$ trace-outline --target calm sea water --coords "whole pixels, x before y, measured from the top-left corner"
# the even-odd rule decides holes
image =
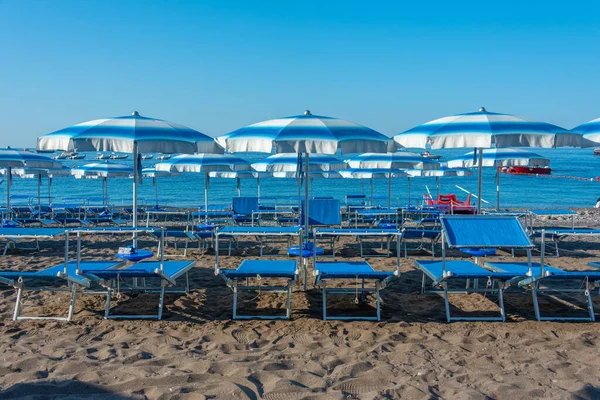
[[[501,207],[549,208],[568,207],[592,207],[600,196],[600,182],[563,178],[548,178],[502,174],[501,185]],[[551,159],[552,175],[591,178],[600,177],[600,156],[593,157],[593,149],[537,149],[536,152]],[[196,207],[204,204],[204,174],[189,173],[178,176],[158,179],[159,201],[160,205]],[[77,180],[70,177],[53,179],[51,196],[54,202],[61,203],[66,198],[100,198],[102,181],[93,179]],[[312,195],[332,196],[343,201],[346,194],[361,194],[364,188],[365,194],[370,195],[370,181],[357,179],[313,179]],[[261,178],[261,195],[266,203],[287,204],[291,202],[290,197],[297,195],[296,179]],[[214,205],[231,204],[232,197],[236,196],[236,179],[214,179],[210,183],[209,202]],[[465,199],[467,195],[455,186],[477,193],[477,173],[470,177],[440,177],[440,193],[454,193],[461,199]],[[111,204],[131,204],[132,183],[130,179],[116,178],[109,181]],[[11,194],[18,198],[12,200],[13,204],[22,204],[28,202],[20,196],[37,197],[36,179],[14,178]],[[428,188],[435,195],[436,178],[411,178],[411,204],[418,204]],[[483,199],[489,201],[491,206],[496,205],[495,169],[485,167],[483,175]],[[392,182],[392,196],[394,204],[408,204],[408,179],[398,178]],[[155,204],[155,189],[152,185],[152,179],[144,179],[140,189],[140,197],[145,204]],[[375,202],[387,204],[387,179],[374,179]],[[242,196],[257,196],[257,185],[255,179],[243,179],[241,183]],[[463,154],[466,149],[434,150],[444,156],[444,160]],[[66,161],[65,165],[72,166],[94,161],[95,154],[88,154],[87,160]],[[4,204],[6,196],[6,182],[0,183],[0,201]],[[265,155],[251,155],[245,158],[251,161],[259,161]],[[42,195],[47,197],[47,185],[44,177],[42,185]],[[153,166],[157,160],[146,160],[143,167]],[[131,165],[131,160],[119,160],[115,162]]]

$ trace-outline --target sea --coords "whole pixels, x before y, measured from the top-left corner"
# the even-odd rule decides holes
[[[593,207],[600,197],[600,156],[593,156],[593,149],[565,149],[534,149],[535,153],[551,159],[552,176],[534,176],[501,174],[501,208],[554,208]],[[204,206],[204,189],[205,181],[203,173],[185,173],[178,176],[157,178],[155,187],[152,178],[144,178],[139,188],[140,205],[154,206],[157,202],[161,206],[194,208]],[[100,204],[102,196],[102,181],[95,179],[75,179],[71,177],[53,178],[49,197],[46,177],[42,183],[42,204],[52,203],[72,203],[85,201],[91,204]],[[371,183],[369,179],[339,179],[316,178],[311,181],[311,195],[338,198],[343,205],[348,194],[365,194],[369,202],[371,198]],[[392,205],[421,205],[424,193],[437,194],[436,177],[414,177],[409,180],[405,178],[393,178],[392,183]],[[297,204],[297,183],[296,179],[276,178],[261,178],[261,203],[272,205]],[[209,208],[218,209],[231,204],[233,197],[237,196],[236,179],[211,178],[209,188]],[[460,200],[465,200],[468,192],[477,193],[477,170],[471,177],[439,177],[439,194],[455,194]],[[37,180],[14,177],[11,189],[11,204],[37,204]],[[131,204],[132,192],[132,180],[127,178],[115,178],[108,181],[110,204],[118,206]],[[484,207],[495,208],[497,199],[496,170],[492,168],[484,168],[482,198]],[[387,205],[388,184],[387,179],[373,179],[373,204]],[[257,179],[247,178],[241,180],[241,196],[257,196]],[[443,156],[442,161],[464,154],[468,149],[442,149],[431,152]],[[85,160],[63,161],[66,166],[78,166],[95,161],[96,153],[88,153]],[[6,177],[0,185],[0,203],[6,203]],[[251,162],[259,161],[267,155],[261,154],[250,154],[242,157]],[[143,160],[143,167],[152,167],[158,162],[155,157],[151,160]],[[132,165],[131,159],[113,161],[121,164]],[[342,160],[348,156],[339,156]]]

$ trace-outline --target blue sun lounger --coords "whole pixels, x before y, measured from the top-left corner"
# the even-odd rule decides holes
[[[600,287],[600,271],[566,271],[547,265],[542,269],[540,263],[532,263],[531,267],[525,262],[486,262],[485,267],[493,271],[510,273],[515,275],[519,275],[523,278],[519,282],[519,286],[531,289],[532,297],[536,319],[539,321],[548,321],[552,320],[567,321],[595,321],[594,310],[591,295],[593,289]],[[587,305],[588,317],[542,316],[539,306],[538,299],[538,293],[548,292],[554,295],[561,293],[576,293],[584,295]],[[577,287],[572,285],[563,287],[551,286],[542,286],[542,284],[548,284],[551,281],[562,283],[570,281],[581,282]]]
[[[533,244],[519,220],[515,217],[507,216],[471,215],[442,215],[440,219],[442,227],[442,260],[415,260],[415,266],[423,273],[422,284],[422,292],[425,292],[426,278],[430,279],[435,290],[428,290],[428,292],[443,292],[447,322],[456,321],[470,321],[479,320],[506,321],[503,297],[503,292],[514,280],[522,276],[511,272],[495,272],[484,268],[469,260],[446,260],[446,247],[459,249],[469,248],[492,249],[490,248],[521,249],[526,251],[530,263]],[[497,294],[500,311],[500,316],[496,317],[464,316],[452,316],[450,310],[449,293],[474,293]],[[485,287],[479,287],[478,282],[482,280],[486,281]],[[457,289],[455,283],[468,283]],[[476,281],[473,286],[468,285],[471,280]]]
[[[65,269],[65,262],[39,271],[0,271],[0,283],[11,286],[17,290],[17,293],[13,315],[13,320],[32,319],[48,319],[64,321],[69,321],[72,319],[77,292],[81,291],[90,286],[90,281],[86,278],[76,274],[77,265],[76,261],[69,261]],[[69,291],[71,294],[67,317],[41,316],[25,316],[21,315],[21,310],[23,305],[22,296],[25,291]],[[120,266],[123,262],[115,261],[82,261],[80,267],[91,268],[99,270],[106,270]]]
[[[600,235],[600,229],[596,229],[583,227],[572,228],[558,227],[543,227],[541,228],[534,228],[530,231],[532,238],[542,238],[542,228],[544,232],[544,239],[550,239],[554,245],[556,257],[560,257],[559,246],[559,242],[567,237],[576,236],[586,237],[587,236],[596,236]]]
[[[314,269],[313,274],[315,278],[314,285],[322,290],[322,311],[324,320],[374,320],[379,321],[381,317],[380,304],[380,291],[386,287],[393,278],[400,276],[400,245],[402,234],[401,230],[379,229],[313,229],[313,242],[315,246],[318,238],[329,236],[351,235],[360,237],[361,235],[370,236],[376,235],[395,236],[397,259],[395,271],[376,271],[367,261],[349,262],[341,262],[331,261],[323,262],[317,261],[317,253],[313,254],[313,263]],[[327,314],[327,295],[336,294],[355,295],[355,304],[360,301],[359,297],[375,292],[375,302],[376,316],[361,315],[345,316]],[[354,287],[328,287],[328,281],[342,280],[354,282]],[[372,286],[367,286],[368,282],[372,282]]]
[[[2,255],[5,255],[9,247],[16,248],[17,241],[26,240],[35,240],[35,247],[20,247],[20,249],[27,250],[40,250],[39,243],[39,239],[52,239],[58,236],[65,234],[66,229],[62,228],[20,228],[17,227],[13,228],[0,228],[0,239],[4,239],[7,240],[7,244],[4,249]]]
[[[291,311],[291,286],[296,283],[299,273],[298,265],[296,260],[244,260],[238,268],[234,270],[221,270],[217,269],[217,273],[221,275],[225,280],[227,285],[233,292],[233,319],[249,319],[253,318],[264,319],[290,319]],[[284,293],[287,295],[285,316],[281,315],[240,315],[237,310],[238,306],[238,295],[239,291],[258,292]],[[287,283],[284,285],[261,285],[264,279],[283,279]],[[256,283],[251,285],[250,280]]]

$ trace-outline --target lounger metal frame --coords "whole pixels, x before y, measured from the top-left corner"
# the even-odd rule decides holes
[[[100,292],[96,291],[87,293],[99,294],[106,293],[105,319],[156,319],[161,320],[164,306],[164,297],[165,293],[189,293],[189,278],[188,273],[190,269],[194,267],[195,262],[191,261],[188,266],[180,271],[176,275],[169,276],[163,273],[164,263],[164,249],[165,229],[162,227],[159,242],[160,267],[154,271],[157,277],[145,278],[141,278],[142,284],[138,286],[138,278],[133,278],[133,285],[127,288],[124,292],[134,292],[155,293],[159,293],[158,309],[157,314],[140,315],[130,314],[111,314],[111,299],[113,292],[121,293],[119,278],[106,280],[98,278],[92,274],[85,274],[80,270],[81,256],[81,241],[82,233],[90,233],[90,232],[111,234],[127,232],[130,233],[149,232],[151,233],[155,232],[155,228],[128,230],[113,230],[109,229],[97,230],[78,230],[74,231],[77,235],[77,274],[86,277],[99,284],[107,290]],[[185,275],[185,290],[175,289],[167,290],[167,287],[171,287],[176,285],[176,279],[182,275]],[[153,279],[156,278],[161,278],[161,283],[159,288],[146,285],[146,279]]]
[[[370,236],[396,236],[396,243],[397,265],[393,275],[383,280],[375,280],[373,288],[365,285],[367,279],[361,279],[361,287],[349,288],[339,288],[327,287],[327,279],[320,279],[319,271],[315,270],[313,274],[315,275],[314,286],[321,289],[322,295],[322,312],[323,320],[371,320],[380,321],[381,317],[380,304],[380,290],[385,288],[392,278],[400,276],[401,256],[401,246],[402,230],[362,229],[321,229],[315,228],[313,231],[313,243],[316,248],[316,238],[326,236],[359,236],[363,235]],[[342,294],[349,295],[357,293],[364,294],[375,293],[376,312],[376,316],[340,316],[332,315],[327,313],[327,294]],[[313,266],[317,266],[317,257],[316,252],[313,255]]]
[[[471,243],[464,245],[450,244],[451,241],[443,222],[444,218],[460,218],[465,216],[457,215],[441,215],[442,227],[442,234],[441,247],[443,271],[443,275],[441,280],[436,280],[436,277],[428,275],[425,268],[420,268],[417,260],[415,263],[423,273],[422,284],[422,292],[443,292],[444,296],[445,312],[447,322],[458,321],[500,321],[505,322],[506,316],[504,305],[503,293],[513,282],[507,279],[493,279],[494,272],[490,271],[490,284],[484,288],[480,288],[476,279],[472,288],[468,283],[464,289],[453,289],[448,287],[448,281],[462,279],[469,282],[469,277],[454,277],[451,273],[447,273],[446,266],[446,247],[455,248],[508,248],[512,250],[516,248],[524,249],[526,252],[529,266],[531,266],[531,253],[534,246],[528,238],[529,244],[525,246],[508,245],[502,246],[495,244],[490,245],[485,243],[479,244]],[[452,316],[450,310],[449,294],[465,294],[467,293],[494,293],[498,295],[499,317]],[[431,279],[433,287],[438,287],[442,290],[432,290],[428,291],[424,290],[426,281],[425,274]],[[515,217],[505,216],[507,217],[499,216],[498,218],[514,219],[519,225],[524,232],[527,232],[519,219]],[[482,218],[476,216],[470,218]]]

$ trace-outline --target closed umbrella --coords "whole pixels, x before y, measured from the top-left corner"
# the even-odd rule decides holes
[[[582,135],[548,123],[530,121],[507,114],[489,112],[483,107],[476,112],[440,118],[426,123],[394,136],[394,140],[400,145],[410,148],[425,148],[429,145],[432,149],[449,148],[469,148],[482,149],[494,147],[498,148],[511,147],[543,147],[548,148],[568,146],[579,147],[583,144]],[[478,212],[481,213],[482,163],[483,154],[480,150],[478,168]]]
[[[223,148],[217,144],[213,138],[185,126],[163,120],[141,116],[136,110],[129,116],[118,117],[88,121],[39,137],[36,149],[45,151],[60,150],[111,152],[124,152],[133,154],[134,165],[133,172],[133,227],[137,229],[137,187],[141,172],[141,153],[223,153]],[[136,234],[134,234],[134,247],[137,246]]]
[[[288,153],[305,154],[307,168],[303,171],[306,177],[309,170],[310,160],[309,154],[335,154],[339,152],[343,154],[365,152],[385,152],[393,150],[395,146],[390,138],[370,128],[348,121],[330,117],[313,115],[310,111],[306,110],[302,115],[293,116],[264,121],[238,129],[217,139],[229,152],[234,153],[244,152],[281,153]],[[309,197],[308,179],[305,178],[305,198]],[[308,210],[305,210],[306,224],[308,229]]]

